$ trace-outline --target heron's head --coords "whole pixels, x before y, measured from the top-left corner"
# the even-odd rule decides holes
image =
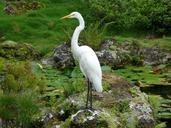
[[[70,14],[65,16],[59,19],[73,18],[77,18],[77,19],[82,15],[78,12],[74,12],[70,13]]]

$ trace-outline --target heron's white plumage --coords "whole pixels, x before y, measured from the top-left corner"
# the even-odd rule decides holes
[[[78,40],[80,32],[84,29],[85,26],[83,18],[80,13],[76,12],[74,12],[62,18],[74,18],[78,19],[79,23],[79,26],[77,26],[73,34],[71,42],[71,50],[73,54],[74,59],[75,59],[79,62],[80,68],[82,72],[88,80],[92,83],[94,87],[97,92],[101,92],[103,91],[102,84],[102,74],[100,64],[98,59],[94,51],[90,47],[86,46],[78,46]]]
[[[103,89],[102,88],[101,79],[102,81],[102,74],[100,64],[97,57],[95,53],[90,47],[86,46],[82,46],[79,48],[80,54],[79,62],[80,64],[80,68],[83,73],[87,79],[89,79],[92,84],[93,82],[94,87],[97,92],[102,92]]]

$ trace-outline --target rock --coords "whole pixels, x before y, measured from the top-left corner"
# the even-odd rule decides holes
[[[71,96],[63,103],[62,103],[61,108],[63,108],[62,106],[73,106],[71,107],[76,109],[73,111],[70,110],[70,115],[72,116],[68,116],[63,123],[62,126],[65,125],[66,127],[77,128],[83,128],[102,127],[109,128],[124,127],[128,127],[132,128],[137,126],[141,128],[152,128],[155,126],[155,122],[156,122],[153,116],[153,112],[149,103],[148,102],[148,96],[140,91],[139,87],[129,83],[128,81],[118,76],[117,76],[110,74],[104,74],[103,77],[103,81],[107,84],[108,84],[110,90],[106,90],[105,92],[101,93],[93,92],[93,104],[95,111],[86,110],[84,109],[85,105],[86,96],[86,92],[80,94],[76,94]]]
[[[135,117],[136,117],[138,121],[138,125],[136,126],[139,126],[141,128],[152,128],[154,127],[156,122],[155,121],[155,120],[152,115],[153,115],[153,112],[149,103],[148,102],[148,98],[146,94],[139,92],[141,91],[137,88],[133,88],[136,89],[137,92],[136,92],[139,96],[132,99],[130,103],[129,102],[130,111],[131,109],[130,114],[130,116]],[[136,116],[135,114],[136,112]]]
[[[48,128],[60,128],[59,122],[55,113],[51,111],[47,110],[49,111],[45,110],[42,110],[41,115],[39,115],[38,119],[33,122],[32,127],[35,128],[43,128],[41,127],[45,128],[43,127]]]
[[[12,59],[12,58],[22,60],[35,60],[40,59],[40,55],[41,56],[39,52],[34,49],[30,44],[25,44],[27,43],[20,44],[16,42],[12,41],[4,41],[4,42],[0,44],[0,57],[8,58],[9,60],[9,58]]]
[[[60,125],[56,125],[52,128],[61,128]]]
[[[8,49],[13,48],[17,47],[17,43],[13,41],[9,40],[8,41],[4,41],[0,46],[3,48],[10,48]]]
[[[52,66],[57,68],[62,69],[70,67],[73,67],[75,65],[74,60],[71,53],[71,49],[69,45],[66,43],[63,44],[54,49],[53,56],[50,57],[50,58],[42,60],[42,63],[45,64],[52,65]]]
[[[79,128],[84,127],[89,128],[96,127],[96,123],[98,112],[99,111],[84,110],[79,110],[77,113],[72,115],[71,118],[71,122],[70,127],[73,128]]]
[[[156,47],[152,48],[145,48],[141,46],[136,42],[135,41],[131,43],[130,42],[126,42],[121,44],[117,43],[114,39],[108,39],[103,42],[98,52],[97,50],[96,53],[98,57],[101,64],[102,65],[107,65],[113,68],[114,69],[124,67],[124,66],[132,64],[133,65],[146,65],[144,64],[152,65],[165,64],[170,62],[171,58],[171,53],[168,53],[161,49]],[[49,64],[55,66],[53,67],[62,68],[66,68],[70,67],[74,65],[74,60],[71,53],[70,46],[66,43],[65,43],[55,48],[53,56],[47,59],[42,61],[44,65],[45,64]]]
[[[113,40],[107,40],[103,42],[99,52],[98,50],[97,53],[96,51],[98,57],[99,57],[101,64],[108,65],[112,67],[117,68],[122,67],[129,64],[138,65],[144,65],[148,64],[149,65],[153,65],[166,64],[170,62],[171,58],[171,53],[167,52],[160,48],[159,47],[147,48],[140,46],[140,44],[134,41],[130,43],[131,42],[125,42],[121,44],[118,44],[115,40],[111,39]]]
[[[66,67],[70,67],[74,66],[74,60],[71,53],[71,49],[69,45],[66,43],[64,45],[60,45],[60,46],[54,49],[54,54],[53,59],[55,62],[55,67],[65,68]]]
[[[144,48],[142,49],[142,53],[144,57],[144,64],[153,65],[165,64],[165,63],[169,62],[170,58],[169,60],[170,57],[168,56],[171,56],[171,54],[163,51],[163,50],[157,47],[153,47],[155,48]]]
[[[117,68],[124,67],[126,65],[132,64],[137,65],[141,65],[142,63],[142,57],[140,56],[139,47],[136,43],[129,44],[131,43],[127,42],[126,42],[122,44],[118,44],[115,40],[111,39],[113,40],[107,40],[102,43],[100,50],[96,52],[99,59],[102,65],[108,65],[112,67],[113,68]]]

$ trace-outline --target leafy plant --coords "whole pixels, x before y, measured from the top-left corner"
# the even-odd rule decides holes
[[[160,96],[154,95],[149,95],[149,102],[151,105],[153,109],[153,114],[155,118],[157,118],[160,107],[162,103],[162,98]]]
[[[163,34],[168,33],[169,30],[170,32],[170,25],[171,19],[170,17],[171,13],[170,9],[171,1],[167,0],[128,0],[109,0],[107,1],[103,0],[99,0],[93,1],[95,0],[90,0],[90,5],[89,3],[90,8],[96,13],[92,13],[98,18],[97,20],[101,19],[105,17],[104,23],[105,22],[109,22],[113,21],[113,25],[112,28],[116,30],[118,32],[121,30],[129,29],[131,28],[135,28],[140,30],[150,31],[156,34]]]
[[[93,23],[88,26],[87,27],[83,32],[83,34],[81,36],[81,40],[85,42],[86,42],[86,44],[94,48],[94,49],[98,49],[99,48],[102,41],[103,38],[104,40],[104,33],[105,29],[104,28],[106,27],[103,27],[103,29],[100,28],[100,22],[95,22],[97,23]]]

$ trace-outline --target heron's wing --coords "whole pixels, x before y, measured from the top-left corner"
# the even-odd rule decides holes
[[[102,76],[101,69],[99,61],[95,53],[91,48],[86,46],[82,46],[82,50],[83,49],[81,54],[80,61],[80,66],[81,70],[86,77],[91,78],[89,77],[93,78],[93,76],[98,76],[100,79]]]
[[[80,53],[80,57],[79,61],[81,70],[86,77],[87,78],[92,82],[94,87],[97,92],[102,92],[103,90],[102,83],[101,79],[102,81],[102,74],[100,64],[98,59],[94,51],[90,48],[84,47],[84,50],[83,48],[81,55]]]
[[[81,65],[81,63],[78,65],[80,65],[80,69],[84,76],[87,78],[86,74],[85,74],[84,70]]]

